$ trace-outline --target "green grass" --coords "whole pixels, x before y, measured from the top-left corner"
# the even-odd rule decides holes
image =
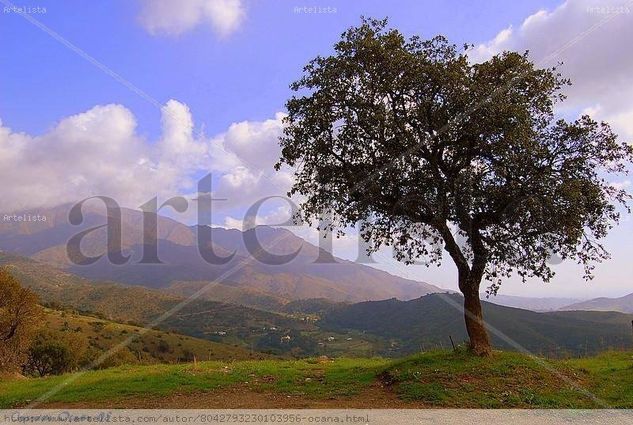
[[[168,396],[174,394],[195,394],[235,386],[245,391],[285,394],[317,400],[331,399],[343,401],[362,396],[363,391],[373,385],[415,407],[504,408],[589,408],[603,407],[633,408],[633,352],[606,353],[592,358],[550,361],[535,359],[516,353],[496,352],[492,358],[479,358],[463,352],[436,351],[396,361],[384,359],[337,359],[330,361],[315,359],[295,360],[254,360],[227,362],[211,361],[197,364],[126,366],[81,374],[35,379],[17,379],[0,381],[0,408],[22,406],[71,378],[64,388],[50,397],[49,402],[66,402],[119,401],[127,399]]]
[[[602,407],[633,408],[633,354],[624,352],[612,352],[589,358],[569,360],[547,360],[510,352],[496,352],[492,359],[475,357],[465,352],[450,353],[445,351],[438,351],[393,362],[380,378],[405,400],[421,402],[426,405],[445,407],[474,408],[589,408]]]
[[[64,402],[118,400],[136,396],[148,397],[187,393],[204,392],[234,385],[243,385],[253,391],[270,391],[287,394],[298,394],[319,398],[354,395],[373,382],[378,372],[388,365],[388,361],[381,359],[338,359],[329,363],[310,359],[297,361],[281,360],[260,360],[227,362],[209,361],[196,364],[132,366],[117,367],[105,370],[35,379],[19,379],[0,382],[0,409],[27,404],[53,389],[64,385],[62,390],[49,397],[48,402]]]
[[[595,357],[569,360],[563,362],[578,371],[578,373],[587,376],[587,389],[609,405],[628,408],[633,408],[633,353],[629,352],[624,352],[620,353],[605,353]]]

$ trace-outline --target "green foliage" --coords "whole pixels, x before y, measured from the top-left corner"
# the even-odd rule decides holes
[[[58,375],[70,371],[73,365],[76,361],[69,347],[65,344],[59,341],[49,341],[38,342],[30,349],[28,361],[23,368],[24,372],[28,374],[38,374],[39,376]]]
[[[451,347],[449,335],[457,345],[468,338],[465,325],[461,319],[463,298],[457,294],[431,294],[415,300],[405,301],[392,300],[374,301],[336,307],[324,313],[319,325],[323,331],[342,332],[354,332],[397,342],[397,347],[384,347],[378,353],[383,355],[396,356],[409,355],[416,352]],[[540,313],[483,302],[483,310],[488,325],[499,332],[492,333],[492,342],[502,350],[516,350],[521,347],[537,354],[552,357],[561,357],[594,354],[611,349],[631,348],[633,344],[631,338],[631,323],[633,316],[615,312],[596,312],[580,311]]]
[[[624,376],[631,366],[631,352],[613,353],[577,360],[553,361],[507,352],[495,352],[492,357],[483,359],[464,352],[435,351],[395,362],[387,368],[379,378],[404,399],[420,402],[425,405],[458,408],[574,408],[617,407],[633,406],[633,394],[628,390],[633,382],[630,375]],[[591,365],[596,368],[591,372],[578,366],[582,364]],[[608,364],[613,364],[612,375],[607,375],[606,369]]]
[[[394,247],[397,259],[409,264],[421,257],[429,264],[440,264],[446,253],[458,268],[458,287],[465,297],[465,320],[472,350],[480,355],[489,355],[490,346],[483,322],[479,296],[482,279],[487,279],[494,293],[504,279],[516,273],[524,279],[532,276],[548,282],[554,275],[549,263],[552,254],[583,264],[586,278],[591,278],[594,264],[610,257],[600,242],[619,220],[618,206],[627,206],[630,194],[611,185],[604,176],[608,174],[626,174],[633,159],[633,146],[619,142],[607,123],[597,123],[586,115],[572,122],[555,118],[554,105],[565,98],[561,90],[570,83],[555,69],[538,69],[526,53],[503,52],[480,64],[469,60],[467,50],[461,51],[441,35],[425,41],[417,36],[407,38],[397,30],[387,28],[387,20],[363,19],[362,24],[344,31],[331,56],[315,58],[304,67],[304,75],[290,86],[297,94],[288,99],[281,158],[275,169],[288,166],[294,170],[294,183],[290,193],[303,199],[298,217],[311,223],[327,217],[330,224],[320,224],[336,231],[361,223],[361,234],[373,252],[384,246]]]
[[[163,354],[168,353],[172,351],[170,346],[168,342],[164,340],[161,339],[158,344],[157,348],[158,352]]]
[[[46,310],[45,319],[46,327],[60,339],[75,343],[75,351],[83,353],[79,363],[79,367],[95,366],[94,362],[107,352],[121,344],[125,346],[109,354],[107,358],[101,360],[96,367],[106,368],[128,364],[174,363],[192,361],[194,356],[199,360],[250,359],[267,357],[260,353],[250,351],[241,347],[235,347],[179,334],[157,330],[151,330],[141,327],[100,319],[67,311],[65,318],[58,310]],[[69,331],[63,331],[65,322],[68,322]]]
[[[95,320],[84,325],[91,327],[102,327],[101,321],[105,319],[128,323],[132,325],[149,323],[181,302],[183,298],[147,288],[100,282],[93,282],[44,264],[25,258],[0,252],[0,265],[5,265],[29,287],[36,291],[45,303],[57,309],[68,309],[94,316],[101,320]],[[241,346],[250,347],[258,338],[267,334],[264,328],[276,327],[296,330],[309,329],[312,325],[282,314],[271,313],[242,306],[203,300],[199,300],[191,303],[177,315],[169,318],[160,325],[161,330],[169,330],[188,335],[223,342],[237,343]],[[228,331],[226,337],[217,337],[217,331]],[[103,333],[98,329],[94,329],[94,333]],[[198,358],[209,358],[206,354]]]
[[[388,361],[380,359],[339,359],[335,361],[290,361],[270,360],[227,362],[200,362],[196,364],[176,365],[125,366],[99,371],[92,371],[81,375],[64,386],[62,391],[52,396],[51,401],[99,401],[120,402],[130,397],[140,397],[145,398],[167,396],[174,393],[188,394],[195,398],[197,393],[245,385],[249,391],[271,391],[283,394],[304,393],[308,399],[324,399],[341,396],[346,397],[357,395],[371,384],[379,370],[388,365]],[[25,399],[31,400],[65,381],[68,376],[52,376],[48,378],[0,382],[0,408],[21,405]]]
[[[258,339],[255,345],[255,350],[277,354],[281,354],[289,352],[295,357],[306,357],[317,353],[317,345],[314,339],[304,336],[299,332],[290,330],[284,331],[272,331]]]
[[[365,19],[360,26],[348,29],[334,47],[334,55],[312,59],[304,69],[304,75],[290,87],[298,93],[289,100],[280,163],[294,167],[296,180],[290,193],[303,195],[302,214],[304,219],[317,220],[324,214],[334,213],[333,225],[344,227],[365,219],[363,234],[375,250],[386,243],[394,246],[401,260],[410,262],[423,255],[432,264],[440,261],[445,248],[464,276],[485,275],[494,283],[514,271],[548,280],[553,274],[547,262],[552,253],[581,262],[589,275],[592,263],[608,257],[602,246],[596,243],[619,218],[616,207],[630,198],[624,191],[614,188],[599,173],[625,173],[633,157],[633,146],[619,142],[607,123],[595,123],[588,115],[570,123],[554,117],[554,105],[565,98],[561,91],[569,82],[554,69],[538,69],[525,53],[503,52],[482,63],[474,63],[441,35],[426,41],[416,36],[407,39],[397,30],[387,28],[387,21]],[[452,226],[465,243],[458,245]]]
[[[88,342],[85,336],[79,332],[73,331],[69,329],[68,317],[64,312],[59,315],[62,323],[59,329],[54,330],[49,328],[40,331],[36,337],[33,345],[29,351],[27,360],[22,367],[23,372],[28,375],[46,376],[47,375],[57,375],[76,370],[82,365],[89,363],[92,360],[89,355],[88,346]]]
[[[39,319],[41,315],[41,307],[37,304],[38,299],[34,292],[21,286],[7,268],[1,266],[0,271],[0,373],[17,371],[25,358],[39,324]]]
[[[125,365],[132,365],[140,363],[137,357],[128,347],[123,347],[115,351],[110,352],[107,357],[96,364],[94,360],[102,357],[103,353],[96,353],[92,356],[93,360],[89,364],[85,365],[94,369],[105,369]]]
[[[447,392],[441,384],[437,383],[406,382],[399,385],[399,393],[402,399],[410,401],[421,401],[430,404],[439,404],[447,399]]]

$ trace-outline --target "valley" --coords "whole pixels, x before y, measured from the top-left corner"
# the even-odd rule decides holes
[[[150,327],[238,347],[245,350],[276,355],[300,357],[315,355],[342,356],[375,356],[400,357],[423,351],[446,348],[463,343],[467,337],[462,318],[462,298],[455,294],[433,294],[407,301],[393,299],[350,304],[323,299],[268,302],[264,296],[262,303],[242,303],[244,292],[240,293],[239,301],[230,297],[222,284],[189,283],[195,290],[175,293],[169,289],[155,289],[110,282],[92,281],[34,260],[4,253],[0,255],[0,264],[8,268],[23,284],[36,292],[46,306],[57,308],[68,308],[118,322]],[[548,357],[561,357],[592,354],[611,349],[623,350],[633,347],[631,328],[632,315],[615,312],[585,312],[581,311],[535,312],[483,302],[494,343],[498,348],[531,352]],[[217,299],[212,295],[219,288]],[[196,293],[196,299],[187,298]]]

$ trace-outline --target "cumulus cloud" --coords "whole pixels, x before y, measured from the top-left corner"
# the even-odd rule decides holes
[[[223,155],[217,154],[214,163],[214,169],[221,173],[219,186],[213,195],[229,201],[221,204],[227,208],[232,208],[238,205],[249,205],[258,200],[265,197],[286,195],[293,182],[292,171],[285,169],[275,173],[273,166],[280,156],[280,149],[278,140],[282,133],[284,113],[276,113],[275,118],[259,122],[251,122],[245,121],[237,123],[231,125],[226,132],[214,138],[211,142],[217,152],[223,152]]]
[[[61,119],[53,128],[40,136],[14,132],[0,122],[0,178],[4,183],[2,210],[6,212],[53,206],[77,201],[89,196],[101,195],[115,198],[121,205],[135,208],[156,195],[162,198],[194,192],[196,179],[209,172],[218,178],[212,195],[228,199],[220,204],[227,208],[244,207],[263,196],[282,195],[289,189],[292,179],[290,172],[275,173],[272,166],[279,153],[278,138],[281,133],[283,115],[277,114],[274,119],[257,122],[242,122],[231,125],[226,132],[210,138],[202,134],[194,135],[194,121],[187,105],[171,99],[162,108],[162,132],[158,141],[145,140],[136,132],[136,120],[132,112],[123,106],[115,104],[96,106],[87,111]]]
[[[609,121],[623,138],[633,141],[633,71],[633,55],[628,53],[633,42],[633,9],[629,2],[621,0],[568,0],[552,11],[541,10],[526,18],[517,29],[511,26],[500,31],[495,38],[476,47],[470,56],[474,61],[481,61],[502,50],[529,51],[532,58],[540,66],[549,67],[563,61],[561,72],[572,80],[573,86],[565,91],[569,98],[565,104],[568,111],[587,110],[596,118]]]
[[[244,6],[241,0],[143,0],[139,19],[143,27],[151,34],[177,35],[192,29],[201,24],[208,24],[219,36],[226,36],[234,32],[242,22],[245,14]]]
[[[14,133],[8,127],[0,126],[0,177],[4,184],[2,210],[12,210],[43,206],[52,206],[94,195],[116,194],[125,198],[139,198],[144,189],[144,181],[156,179],[162,180],[148,155],[143,141],[135,132],[136,122],[132,113],[121,105],[95,106],[86,112],[65,118],[46,134],[39,136],[32,136],[22,133]]]

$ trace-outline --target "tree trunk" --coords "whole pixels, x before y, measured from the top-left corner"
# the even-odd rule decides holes
[[[476,287],[463,291],[464,299],[464,307],[465,323],[470,341],[470,348],[473,353],[479,356],[490,356],[492,351],[487,331],[484,323],[481,304],[479,296],[479,284]]]
[[[486,269],[487,261],[487,252],[476,227],[470,232],[471,245],[474,255],[472,267],[470,268],[467,260],[446,223],[440,220],[436,224],[436,228],[441,235],[445,243],[445,248],[457,266],[459,288],[464,297],[464,309],[465,323],[470,342],[470,348],[473,353],[480,356],[490,356],[492,351],[488,335],[484,324],[479,292],[480,285]]]

